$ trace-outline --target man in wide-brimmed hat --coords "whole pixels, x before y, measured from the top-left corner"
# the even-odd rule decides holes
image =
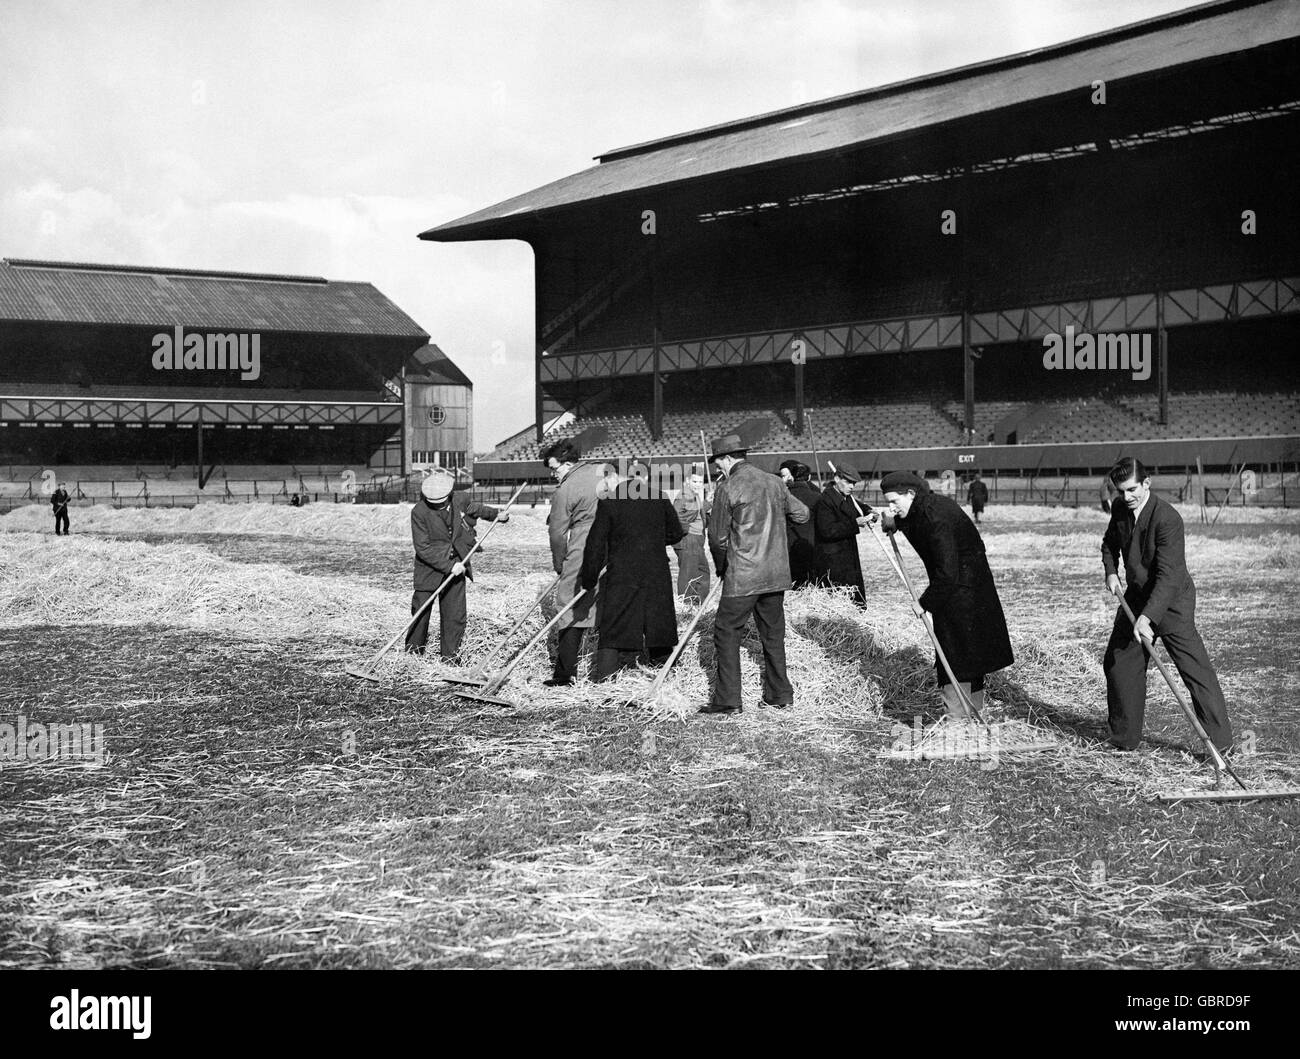
[[[911,471],[898,471],[883,476],[880,487],[896,525],[924,562],[930,584],[912,607],[919,618],[931,614],[935,634],[960,686],[977,710],[983,710],[985,675],[1011,665],[1014,659],[1004,614],[978,529],[955,500],[934,494],[925,480]],[[969,721],[967,709],[936,653],[935,668],[940,691],[950,721]]]
[[[790,570],[793,587],[797,589],[813,583],[817,575],[815,528],[813,519],[800,523],[787,519]],[[779,464],[779,473],[791,493],[812,511],[820,497],[819,490],[811,483],[811,469],[800,461],[789,459]]]
[[[762,646],[764,660],[762,702],[781,709],[793,705],[793,691],[786,673],[784,644],[785,634],[784,592],[791,588],[786,519],[803,524],[811,516],[806,506],[788,491],[780,478],[748,464],[744,444],[736,434],[715,439],[711,444],[712,461],[726,478],[716,491],[709,521],[709,543],[717,573],[723,578],[722,594],[715,617],[714,640],[717,674],[711,701],[700,712],[726,714],[742,711],[739,648],[748,620],[752,614]]]
[[[867,524],[870,506],[858,503],[851,493],[860,480],[852,471],[844,467],[837,467],[831,482],[820,495],[814,510],[818,571],[825,583],[832,587],[843,586],[851,589],[854,603],[865,608],[865,590],[858,541],[861,527]]]
[[[417,612],[449,575],[453,578],[439,596],[440,629],[439,650],[443,661],[455,663],[467,625],[466,582],[472,578],[472,570],[466,558],[476,542],[475,524],[478,519],[508,521],[510,514],[473,500],[464,492],[454,493],[455,475],[451,470],[436,467],[421,483],[421,499],[415,503],[411,515],[412,537],[415,551],[412,614]],[[431,608],[423,613],[407,633],[405,650],[411,653],[424,654]]]

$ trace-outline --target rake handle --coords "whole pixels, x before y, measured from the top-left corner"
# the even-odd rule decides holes
[[[932,619],[928,612],[922,611],[922,622],[932,642],[943,669],[948,676],[955,693],[965,708],[969,710],[990,733],[991,728],[960,685],[940,643],[933,625]],[[881,548],[890,564],[899,576],[914,604],[919,607],[919,601],[903,563],[902,557],[896,541],[892,536],[890,542],[895,553],[891,556],[873,523],[872,535]]]
[[[1227,771],[1243,790],[1247,789],[1243,782],[1210,739],[1199,719],[1176,685],[1164,662],[1155,650],[1154,640],[1145,637],[1139,637],[1148,654],[1155,662],[1159,671],[1175,697],[1185,717],[1206,748],[1216,772]],[[1136,628],[1137,620],[1121,591],[1115,591],[1115,595],[1132,626]]]
[[[720,596],[723,585],[722,579],[719,578],[712,587],[706,599],[701,602],[686,629],[656,677],[646,698],[647,703],[655,699],[669,673],[694,633],[707,606],[716,596]]]
[[[496,694],[504,684],[513,670],[530,650],[559,622],[561,618],[576,606],[578,602],[588,594],[586,589],[580,588],[573,598],[558,611],[529,641],[483,688],[479,694],[490,696]],[[605,575],[607,567],[601,569],[598,579]]]
[[[506,634],[470,671],[469,676],[476,678],[480,677],[487,668],[489,663],[541,605],[545,599],[558,585],[560,579],[558,575],[540,594]]]
[[[449,584],[459,575],[448,574],[430,597],[412,616],[409,622],[365,664],[365,668],[373,668],[382,656],[407,634],[426,610],[430,608]],[[460,562],[465,564],[481,546],[500,522],[500,512],[485,531],[482,537],[477,540]],[[501,513],[507,513],[527,484],[523,481],[507,502]]]

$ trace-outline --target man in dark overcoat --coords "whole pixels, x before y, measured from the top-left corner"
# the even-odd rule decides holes
[[[68,535],[70,531],[69,526],[68,506],[70,502],[70,496],[64,486],[60,485],[51,496],[52,507],[55,519],[55,535]]]
[[[672,577],[665,547],[677,544],[685,534],[671,502],[666,498],[644,495],[643,481],[611,483],[609,498],[600,499],[584,548],[580,585],[589,592],[596,591],[602,567],[607,567],[597,622],[598,644],[594,661],[593,680],[603,681],[642,658],[654,666],[664,663],[678,639]]]
[[[411,521],[414,551],[414,589],[411,606],[413,615],[423,606],[448,576],[454,577],[439,596],[440,630],[439,646],[441,658],[448,663],[455,663],[467,625],[466,584],[473,576],[467,557],[477,540],[475,526],[478,519],[508,521],[509,513],[471,499],[466,492],[454,492],[455,476],[447,471],[436,469],[421,484],[421,498],[412,508]],[[424,612],[407,633],[405,651],[423,655],[427,643],[431,607]]]
[[[851,493],[859,478],[846,468],[837,468],[831,482],[821,494],[813,511],[817,545],[818,566],[822,581],[831,587],[844,586],[851,588],[854,603],[865,608],[865,590],[858,543],[858,535],[862,526],[867,524],[870,506],[856,502]]]
[[[792,587],[798,589],[817,582],[817,571],[815,528],[812,518],[802,524],[787,519],[787,529]],[[786,460],[780,464],[779,471],[789,491],[811,511],[820,499],[820,493],[811,481],[811,469],[800,461]]]
[[[955,500],[932,493],[924,479],[910,472],[894,472],[883,477],[881,487],[894,521],[925,564],[929,584],[913,607],[919,618],[930,613],[938,640],[960,686],[977,709],[983,709],[985,675],[1010,665],[1014,660],[1005,618],[979,532]],[[936,655],[935,668],[940,689],[950,720],[968,720],[967,711]]]
[[[724,582],[714,624],[714,643],[717,673],[711,701],[701,713],[730,714],[742,711],[739,647],[752,614],[763,650],[762,703],[782,709],[793,705],[793,689],[786,674],[784,594],[791,587],[787,534],[787,517],[800,524],[810,517],[807,507],[791,494],[779,478],[749,464],[739,435],[728,435],[712,441],[712,459],[726,479],[716,490],[707,533],[715,569]]]
[[[1127,580],[1123,595],[1137,618],[1135,627],[1120,608],[1117,612],[1103,662],[1107,685],[1110,743],[1120,750],[1135,749],[1141,738],[1144,716],[1148,654],[1141,641],[1161,639],[1190,694],[1194,709],[1212,742],[1223,752],[1232,745],[1232,728],[1217,675],[1195,624],[1196,590],[1185,561],[1184,525],[1181,516],[1170,504],[1151,491],[1149,472],[1139,459],[1125,456],[1116,463],[1108,475],[1116,490],[1109,523],[1102,542],[1102,559],[1107,590],[1113,595],[1120,593],[1119,568],[1123,564]]]
[[[967,499],[970,505],[973,518],[977,525],[980,521],[980,516],[987,504],[989,494],[987,486],[977,473],[969,485],[967,492]]]

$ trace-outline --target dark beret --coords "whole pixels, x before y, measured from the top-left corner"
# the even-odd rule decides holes
[[[895,471],[887,474],[881,479],[880,488],[882,493],[894,492],[899,493],[912,489],[918,494],[929,492],[929,485],[925,480],[914,473],[909,471]]]

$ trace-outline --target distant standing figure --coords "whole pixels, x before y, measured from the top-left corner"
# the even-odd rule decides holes
[[[790,570],[793,589],[798,589],[814,583],[817,577],[816,544],[815,526],[812,519],[799,523],[787,518]],[[811,469],[800,461],[788,460],[780,464],[780,474],[791,494],[812,511],[820,498],[820,493],[811,481]]]
[[[980,516],[987,504],[989,494],[987,486],[977,474],[972,482],[968,485],[967,498],[971,508],[973,518],[976,524],[980,524]]]
[[[70,531],[69,517],[67,510],[70,499],[68,492],[60,485],[51,498],[52,507],[55,519],[55,529],[56,535],[68,535]]]
[[[705,552],[705,532],[710,506],[707,499],[702,467],[697,474],[695,464],[688,480],[672,506],[685,534],[674,546],[678,562],[677,594],[687,602],[699,604],[708,596],[711,586],[711,576]]]

